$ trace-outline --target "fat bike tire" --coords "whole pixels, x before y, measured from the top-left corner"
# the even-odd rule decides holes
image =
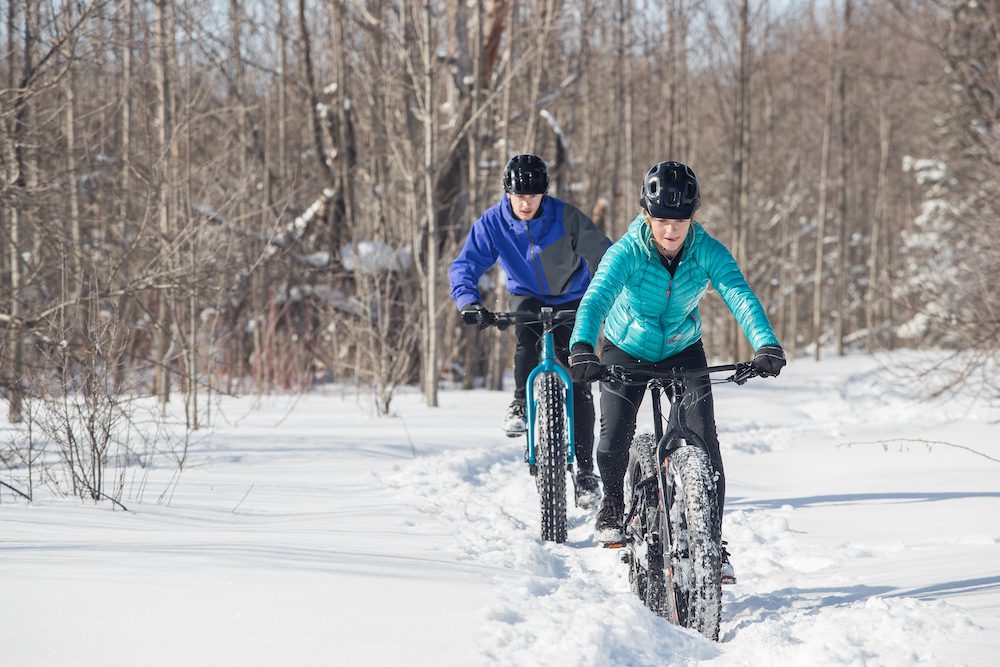
[[[636,436],[630,446],[628,467],[625,482],[625,496],[629,505],[625,512],[633,517],[625,528],[628,545],[629,580],[631,589],[647,608],[657,615],[677,621],[671,617],[673,606],[669,600],[664,563],[659,488],[656,478],[657,470],[655,459],[656,444],[653,435],[645,433]],[[644,483],[642,487],[636,490],[639,483]]]
[[[567,428],[564,404],[565,386],[556,374],[545,373],[538,376],[535,382],[536,418],[535,453],[537,468],[536,483],[539,494],[541,517],[541,536],[543,541],[563,543],[567,540],[567,479]]]
[[[672,453],[666,463],[669,493],[667,511],[672,543],[666,556],[668,588],[671,594],[667,596],[672,609],[671,614],[679,625],[695,630],[709,639],[718,641],[721,615],[721,558],[720,527],[714,477],[708,455],[702,448],[694,446],[681,446]]]

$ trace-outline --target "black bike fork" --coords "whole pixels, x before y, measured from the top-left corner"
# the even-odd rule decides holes
[[[654,441],[656,445],[655,457],[657,473],[656,477],[643,480],[633,488],[633,497],[630,508],[623,525],[628,526],[634,516],[638,494],[648,485],[656,482],[659,487],[659,500],[666,511],[670,504],[667,495],[670,491],[667,481],[666,462],[670,454],[678,448],[681,440],[689,441],[707,451],[704,441],[695,433],[686,427],[686,422],[683,415],[684,407],[681,401],[684,393],[684,386],[672,382],[668,389],[668,400],[672,405],[676,403],[676,409],[671,410],[665,432],[663,424],[661,390],[659,386],[650,386],[650,393],[654,418]],[[670,526],[668,521],[665,527],[667,543],[671,543]]]
[[[654,417],[654,432],[657,444],[656,459],[660,498],[665,513],[669,511],[672,491],[667,482],[667,463],[670,455],[679,448],[683,440],[707,451],[705,444],[700,436],[687,428],[682,400],[685,392],[685,386],[682,382],[674,380],[666,388],[668,402],[671,406],[665,433],[662,424],[662,409],[659,389],[655,387],[651,389],[651,394]],[[667,544],[673,544],[673,537],[670,533],[671,523],[667,520],[664,528]]]

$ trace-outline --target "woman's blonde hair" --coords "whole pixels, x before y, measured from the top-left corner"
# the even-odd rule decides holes
[[[658,253],[658,251],[652,232],[650,218],[651,216],[645,208],[641,207],[640,208],[639,216],[643,219],[644,229],[643,235],[645,240],[646,250],[651,253]],[[648,256],[653,256],[652,254]]]

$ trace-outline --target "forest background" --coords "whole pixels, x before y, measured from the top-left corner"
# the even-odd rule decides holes
[[[514,153],[536,152],[551,166],[553,194],[579,205],[614,239],[635,215],[642,172],[660,159],[682,159],[700,175],[704,204],[698,218],[731,249],[763,302],[790,358],[900,347],[943,347],[963,353],[961,363],[935,375],[940,390],[990,365],[1000,343],[999,247],[994,229],[1000,192],[1000,4],[951,0],[834,0],[830,2],[557,0],[176,0],[5,0],[0,37],[0,378],[10,424],[28,424],[25,439],[6,448],[3,462],[11,466],[35,462],[31,429],[59,433],[73,493],[105,494],[101,469],[134,397],[182,395],[188,432],[210,423],[212,393],[301,391],[322,382],[354,383],[372,393],[378,412],[387,413],[396,388],[417,383],[432,407],[442,378],[500,388],[510,362],[510,334],[463,329],[448,295],[446,271],[478,213],[499,199],[502,164]],[[702,307],[710,357],[732,359],[750,354],[720,299],[713,296]],[[490,307],[504,308],[502,278],[492,272],[481,285]],[[79,418],[89,425],[82,434],[66,426]]]

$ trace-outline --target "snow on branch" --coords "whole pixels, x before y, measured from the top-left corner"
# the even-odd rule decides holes
[[[397,272],[408,272],[412,266],[412,251],[408,248],[401,248],[397,249],[380,242],[368,240],[363,240],[353,244],[343,244],[340,249],[342,262],[346,270],[357,270],[363,273],[370,274],[388,271]]]
[[[274,255],[280,249],[288,246],[288,237],[298,240],[303,237],[308,227],[323,210],[326,205],[336,194],[335,190],[331,188],[324,188],[320,196],[301,214],[285,226],[285,232],[269,238],[270,246],[267,251],[268,256]],[[296,255],[296,259],[317,268],[321,268],[328,265],[330,260],[329,252],[318,252],[310,255]]]

